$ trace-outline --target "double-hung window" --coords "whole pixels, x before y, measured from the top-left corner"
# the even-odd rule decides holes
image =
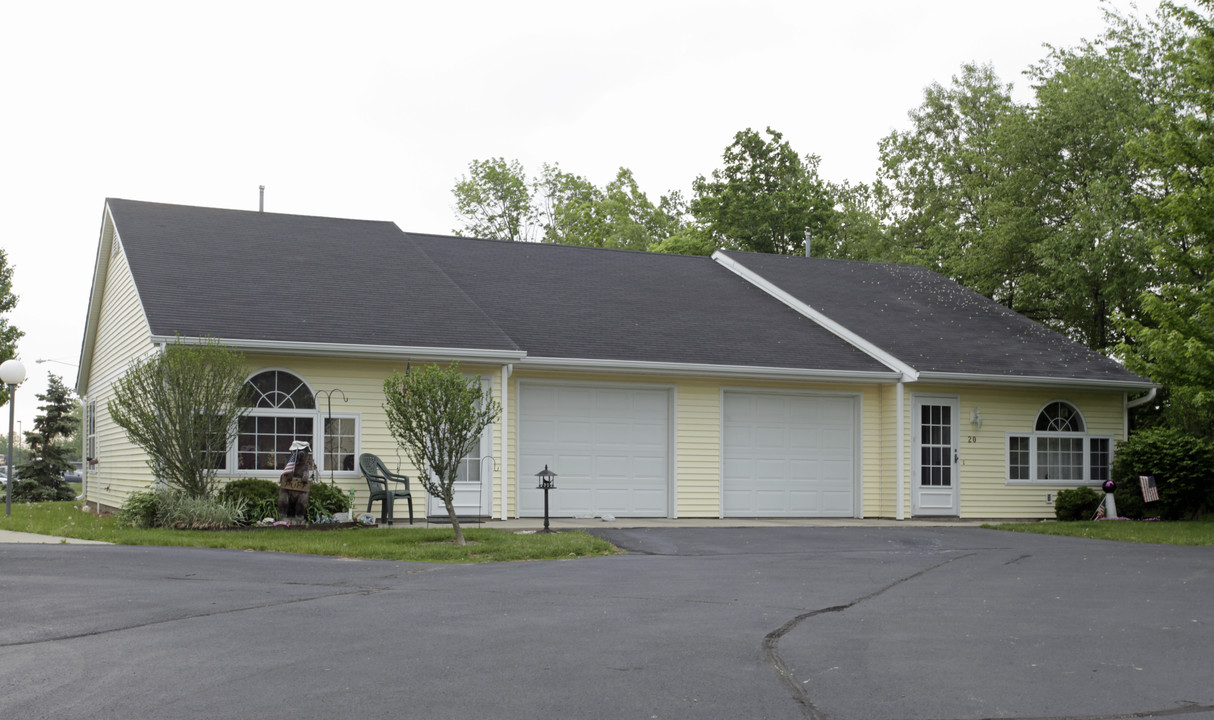
[[[1066,402],[1056,401],[1045,406],[1039,413],[1031,433],[1012,433],[1007,436],[1008,481],[1012,483],[1069,484],[1102,482],[1110,478],[1112,437],[1087,434],[1083,417],[1075,407]]]

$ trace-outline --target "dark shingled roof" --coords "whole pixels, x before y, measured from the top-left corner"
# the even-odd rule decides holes
[[[707,258],[544,244],[535,244],[411,234],[410,238],[532,357],[623,360],[889,373],[888,368]]]
[[[518,351],[516,344],[392,223],[215,209],[110,199],[108,205],[154,335],[277,341]]]
[[[1113,361],[926,268],[916,266],[733,252],[722,253],[804,303],[922,373],[957,373],[1106,381],[1150,384]]]
[[[393,223],[202,208],[114,199],[107,200],[153,335],[358,346],[525,352],[532,358],[651,362],[893,375],[890,369],[709,258],[402,233]],[[924,268],[909,266],[729,252],[724,254],[917,371],[1146,384],[1114,362]]]

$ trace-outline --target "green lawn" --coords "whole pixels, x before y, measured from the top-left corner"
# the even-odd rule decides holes
[[[1183,545],[1214,545],[1214,517],[1198,521],[1173,522],[1124,520],[1081,522],[1051,522],[990,524],[983,527],[999,530],[1144,543]]]
[[[616,554],[616,548],[605,541],[580,531],[545,534],[518,534],[507,531],[477,528],[464,528],[468,546],[458,547],[452,543],[454,532],[448,529],[397,527],[393,529],[359,528],[319,531],[306,531],[277,528],[230,531],[195,531],[122,527],[113,517],[100,517],[82,510],[72,502],[13,504],[11,517],[0,516],[0,529],[132,545],[184,546],[284,552],[376,559],[430,562],[484,562],[561,559]]]

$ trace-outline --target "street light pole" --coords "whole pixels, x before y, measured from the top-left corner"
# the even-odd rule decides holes
[[[15,398],[16,386],[25,380],[26,370],[23,364],[14,358],[0,364],[0,381],[8,386],[9,394],[10,420],[8,438],[8,452],[6,456],[7,472],[5,487],[6,516],[11,516],[11,494],[14,481],[13,470],[13,431],[15,423]]]

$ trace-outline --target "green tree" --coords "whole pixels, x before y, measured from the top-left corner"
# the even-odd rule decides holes
[[[500,405],[484,392],[479,378],[464,378],[457,363],[445,368],[433,365],[403,373],[395,373],[384,381],[385,403],[389,430],[416,469],[419,481],[429,494],[443,501],[455,532],[456,544],[464,546],[465,540],[453,503],[455,483],[461,463],[479,440],[485,428],[500,416]]]
[[[514,241],[529,241],[535,238],[537,217],[523,166],[516,160],[508,162],[503,158],[492,158],[488,160],[474,160],[469,164],[468,173],[459,179],[453,189],[457,210],[463,225],[454,231],[457,235]]]
[[[1161,112],[1162,126],[1134,147],[1145,166],[1156,173],[1157,184],[1144,195],[1145,204],[1159,221],[1159,231],[1153,238],[1153,257],[1160,271],[1158,283],[1142,294],[1142,317],[1122,317],[1129,338],[1121,349],[1128,366],[1168,386],[1171,421],[1208,437],[1214,437],[1214,22],[1211,18],[1214,2],[1200,0],[1197,10],[1166,5],[1164,9],[1192,34],[1169,58],[1174,70],[1174,83],[1166,89],[1172,94],[1171,112]]]
[[[7,253],[0,248],[0,362],[15,358],[17,341],[24,335],[22,331],[10,324],[7,316],[16,306],[18,298],[12,291],[12,267],[8,264]],[[9,398],[9,391],[6,385],[0,384],[0,406],[7,405]]]
[[[1155,128],[1167,104],[1158,92],[1166,84],[1164,62],[1168,46],[1180,38],[1174,24],[1106,14],[1107,30],[1098,38],[1068,49],[1054,49],[1028,73],[1034,82],[1035,102],[1020,121],[1005,126],[1019,131],[999,137],[1005,173],[993,210],[1003,218],[1019,216],[1022,221],[997,224],[993,233],[1010,253],[1017,253],[1017,237],[1032,240],[1025,253],[1032,259],[1023,280],[1024,294],[1010,306],[1050,324],[1093,349],[1107,351],[1123,339],[1112,316],[1137,317],[1141,292],[1156,281],[1148,239],[1154,229],[1138,198],[1152,179],[1131,151],[1133,143]]]
[[[34,419],[34,430],[24,433],[31,457],[23,464],[13,470],[20,481],[13,486],[12,498],[16,500],[36,502],[58,500],[72,500],[76,494],[63,478],[63,474],[71,470],[72,466],[65,448],[60,441],[70,436],[74,428],[71,415],[74,403],[71,393],[58,376],[50,374],[46,393],[37,395],[42,413]]]
[[[248,411],[244,404],[246,363],[243,355],[211,339],[190,344],[179,339],[161,352],[133,364],[114,386],[114,397],[108,404],[111,417],[133,442],[148,453],[148,464],[155,476],[171,488],[197,498],[211,497],[216,485],[216,472],[234,435],[238,419]]]
[[[710,179],[700,176],[694,181],[690,211],[703,231],[717,247],[775,254],[803,254],[806,233],[813,237],[832,236],[838,226],[835,207],[836,199],[830,185],[818,176],[819,157],[813,155],[799,156],[779,132],[767,127],[766,136],[748,128],[735,134],[734,141],[723,151],[724,167],[714,171]]]
[[[994,221],[989,204],[999,178],[999,160],[996,154],[996,129],[1024,111],[1011,98],[1011,85],[1002,83],[991,66],[967,64],[948,88],[934,82],[925,91],[923,104],[910,112],[911,129],[896,131],[880,141],[881,167],[874,190],[887,230],[889,243],[884,260],[922,265],[943,273],[1006,304],[1013,288],[1000,289],[976,276],[973,266],[988,268],[990,276],[1004,278],[1012,285],[1021,272],[1005,265],[992,266],[987,258],[969,257],[970,250],[981,249],[983,237]]]
[[[558,165],[545,163],[538,178],[533,183],[534,201],[538,206],[537,213],[544,228],[543,241],[550,243],[602,247],[607,232],[606,223],[601,211],[604,192],[584,177],[562,171]]]

